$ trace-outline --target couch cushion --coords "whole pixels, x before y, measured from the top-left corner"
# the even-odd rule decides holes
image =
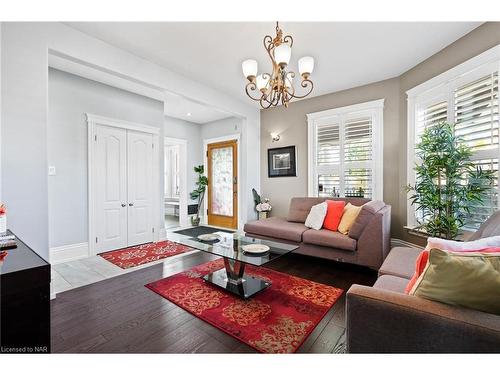
[[[404,293],[406,287],[409,281],[408,279],[390,275],[383,275],[379,277],[373,286],[374,288],[386,290],[400,293]]]
[[[500,235],[500,210],[498,210],[480,226],[476,232],[468,239],[469,241],[487,237],[496,236]]]
[[[331,231],[326,229],[319,230],[308,230],[302,234],[303,243],[330,247],[345,250],[356,251],[357,241],[349,237],[338,232]]]
[[[362,206],[361,211],[352,225],[348,234],[350,238],[359,239],[363,231],[375,214],[377,212],[385,206],[385,203],[381,201],[371,201],[366,203]]]
[[[311,207],[315,205],[323,202],[328,199],[329,200],[341,200],[354,205],[360,206],[370,201],[369,199],[353,197],[351,198],[336,198],[314,197],[296,197],[291,199],[290,204],[289,211],[287,216],[287,220],[291,222],[297,222],[304,223],[310,211]]]
[[[298,242],[302,242],[302,234],[308,229],[304,224],[300,223],[288,222],[286,219],[277,217],[271,217],[266,219],[249,222],[244,225],[244,231],[247,233],[287,240]]]
[[[389,275],[396,276],[408,279],[411,279],[415,271],[416,261],[419,255],[423,250],[423,249],[412,248],[408,247],[396,247],[392,249],[380,268],[379,271],[379,275]]]

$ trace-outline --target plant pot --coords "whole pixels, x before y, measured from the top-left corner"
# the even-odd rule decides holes
[[[4,233],[7,232],[7,221],[6,214],[2,215],[0,215],[0,233]]]
[[[200,217],[191,216],[193,217],[191,217],[191,222],[192,226],[199,226],[200,222]]]
[[[269,217],[269,212],[261,211],[263,212],[259,212],[258,215],[259,220],[266,219]]]

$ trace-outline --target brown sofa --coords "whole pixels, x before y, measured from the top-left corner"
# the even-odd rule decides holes
[[[361,198],[292,198],[287,218],[271,217],[267,219],[250,222],[244,225],[244,231],[248,236],[295,244],[299,246],[295,253],[307,255],[371,267],[378,270],[390,250],[390,231],[391,207],[380,201],[372,201]],[[307,228],[304,224],[312,206],[322,202],[327,199],[342,200],[363,207],[348,235],[324,229],[316,230]]]
[[[404,294],[404,290],[415,270],[415,262],[422,249],[403,247],[397,247],[392,249],[379,271],[379,277],[373,287],[353,285],[347,293],[346,315],[347,319],[347,350],[351,353],[404,353],[443,352],[447,353],[500,352],[500,316],[460,307],[449,305]],[[500,235],[500,210],[484,223],[469,240],[473,240],[494,235]]]

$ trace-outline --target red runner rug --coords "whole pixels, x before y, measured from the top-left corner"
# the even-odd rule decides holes
[[[163,242],[152,243],[116,250],[100,254],[99,255],[106,260],[124,269],[126,269],[144,264],[194,250],[195,249],[169,241],[161,241]]]
[[[342,294],[343,290],[289,275],[261,267],[246,266],[246,273],[270,281],[273,285],[248,300],[241,299],[202,280],[202,276],[219,269],[223,268],[223,259],[203,264],[186,271],[146,285],[150,289],[201,319],[261,352],[268,353],[292,353],[296,351]]]

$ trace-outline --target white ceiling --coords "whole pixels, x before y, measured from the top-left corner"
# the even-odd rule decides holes
[[[297,71],[297,59],[304,55],[312,55],[317,63],[312,76],[315,86],[312,96],[333,92],[398,76],[482,24],[478,22],[415,22],[411,23],[369,22],[335,22],[323,23],[301,22],[282,22],[281,26],[285,34],[291,34],[294,39],[290,69]],[[67,24],[72,27],[162,66],[246,101],[251,102],[244,93],[245,80],[241,72],[241,62],[248,58],[255,58],[259,63],[259,72],[269,71],[269,62],[261,40],[267,34],[274,35],[275,24],[270,22],[240,23],[209,22],[73,22]]]

